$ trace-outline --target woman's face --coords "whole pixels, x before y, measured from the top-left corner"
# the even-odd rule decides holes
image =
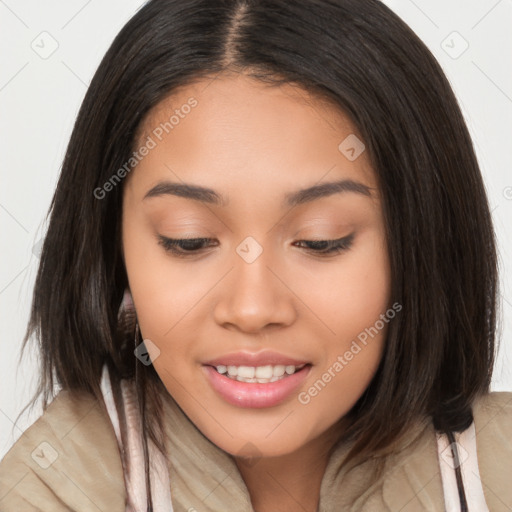
[[[168,391],[191,420],[213,443],[234,456],[274,456],[288,454],[325,435],[351,408],[371,381],[380,361],[390,315],[390,276],[382,214],[376,179],[361,141],[354,134],[355,128],[340,111],[290,85],[272,88],[247,78],[222,76],[212,81],[202,81],[183,88],[157,106],[145,120],[138,141],[138,164],[126,178],[123,201],[123,250],[130,287],[140,327],[155,368]],[[186,244],[175,254],[166,239],[188,239],[207,238]],[[318,241],[341,239],[338,250],[326,251],[331,247]],[[251,357],[272,351],[271,357],[253,361]],[[262,380],[254,383],[236,380],[253,376]],[[220,375],[225,365],[235,377]],[[212,191],[197,191],[198,186]]]

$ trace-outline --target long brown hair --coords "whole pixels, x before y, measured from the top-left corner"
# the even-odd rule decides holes
[[[363,138],[381,189],[392,276],[391,302],[402,304],[402,312],[390,323],[383,358],[374,379],[351,411],[351,423],[346,435],[356,440],[351,456],[367,456],[391,447],[417,417],[431,416],[437,429],[460,431],[472,422],[471,406],[476,396],[488,392],[495,353],[497,266],[495,240],[486,193],[471,140],[457,101],[440,67],[428,49],[405,23],[381,2],[372,0],[152,0],[145,4],[121,30],[99,65],[84,99],[73,130],[49,213],[49,225],[42,251],[23,350],[30,337],[37,339],[42,360],[38,393],[45,409],[56,384],[63,388],[89,391],[101,400],[100,380],[103,363],[110,367],[116,390],[121,378],[136,380],[143,421],[143,434],[165,452],[160,414],[159,392],[166,391],[152,365],[144,366],[134,355],[134,333],[117,315],[128,280],[121,255],[120,227],[123,183],[98,200],[94,193],[131,157],[138,128],[151,108],[177,88],[221,72],[245,73],[269,84],[294,83],[341,108],[349,116]]]

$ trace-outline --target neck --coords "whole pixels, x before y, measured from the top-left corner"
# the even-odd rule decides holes
[[[248,489],[255,512],[273,512],[277,509],[281,512],[318,512],[321,484],[333,446],[339,436],[339,431],[336,427],[330,430],[291,453],[273,457],[265,457],[252,461],[235,458],[235,462]]]

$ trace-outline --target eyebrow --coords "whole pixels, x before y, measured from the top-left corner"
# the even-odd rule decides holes
[[[303,204],[338,193],[349,192],[360,194],[364,196],[371,197],[371,187],[350,179],[341,180],[315,185],[286,194],[284,198],[284,206],[291,207]],[[145,195],[143,200],[150,198],[168,195],[172,195],[220,206],[226,206],[227,202],[222,195],[210,188],[192,184],[162,181],[151,188]]]

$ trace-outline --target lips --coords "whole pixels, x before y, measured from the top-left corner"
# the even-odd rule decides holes
[[[270,365],[299,366],[310,363],[309,361],[302,359],[298,359],[273,351],[266,350],[255,353],[241,351],[229,353],[207,361],[203,363],[203,365],[210,366],[217,366],[221,365],[230,366],[248,366],[253,367]]]
[[[212,367],[208,365],[204,365],[201,369],[213,390],[226,402],[237,407],[244,408],[267,408],[277,406],[287,400],[303,386],[306,379],[311,371],[311,365],[307,365],[298,371],[275,382],[264,383],[253,383],[239,382],[219,373]]]

